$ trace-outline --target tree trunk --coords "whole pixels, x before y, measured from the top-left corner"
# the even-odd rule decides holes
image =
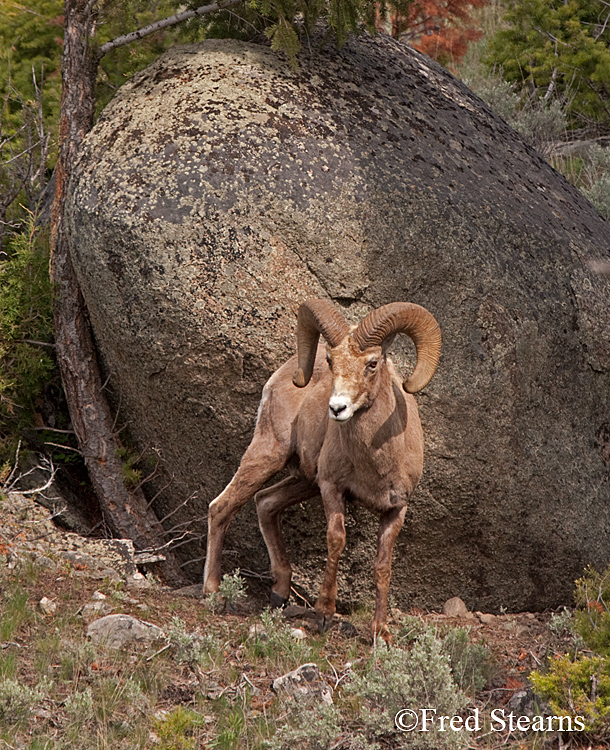
[[[103,392],[101,373],[84,302],[72,264],[64,228],[64,204],[70,174],[82,140],[93,124],[95,101],[95,82],[99,58],[95,49],[90,46],[93,3],[89,0],[65,0],[65,22],[62,67],[62,94],[58,160],[56,168],[56,189],[51,218],[51,276],[56,288],[54,319],[57,357],[73,426],[106,521],[113,534],[119,537],[130,538],[138,549],[161,549],[166,539],[163,528],[149,508],[142,491],[130,492],[124,485],[113,415]],[[180,569],[171,553],[164,549],[166,562],[160,563],[162,575],[169,584],[183,581]]]

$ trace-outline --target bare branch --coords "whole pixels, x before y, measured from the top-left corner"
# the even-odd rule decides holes
[[[25,343],[40,346],[46,347],[55,348],[55,344],[51,343],[38,341],[29,339],[14,339],[15,343]]]
[[[175,508],[162,518],[160,519],[160,523],[164,523],[167,520],[182,508],[186,506],[194,497],[198,494],[195,492],[191,496],[187,497],[184,501],[177,506]]]
[[[3,484],[2,489],[6,492],[12,485],[12,481],[14,476],[17,471],[19,462],[19,455],[21,447],[22,442],[20,438],[17,446],[15,456],[15,461],[12,469],[9,475]]]
[[[200,17],[221,10],[229,8],[242,2],[242,0],[225,0],[227,1],[214,3],[206,6],[201,6],[193,10],[186,10],[172,16],[162,19],[147,26],[107,42],[100,47],[98,53],[98,59],[100,59],[111,50],[140,39],[150,34],[160,30],[177,24],[195,17]]]
[[[48,426],[38,426],[34,427],[27,428],[36,431],[50,431],[59,433],[70,434],[75,434],[75,430],[68,430],[55,428]]]
[[[50,458],[46,457],[41,457],[41,463],[25,473],[18,476],[8,486],[8,479],[3,488],[7,492],[13,491],[17,484],[24,478],[36,470],[41,470],[49,472],[49,477],[47,481],[43,486],[28,490],[14,490],[25,496],[41,493],[50,487],[54,481],[57,470]]]
[[[76,448],[69,446],[52,442],[44,442],[44,445],[48,445],[59,448],[67,450],[70,450],[77,453],[81,455],[83,455],[82,451]]]

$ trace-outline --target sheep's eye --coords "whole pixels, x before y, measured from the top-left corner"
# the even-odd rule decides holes
[[[372,360],[368,362],[366,366],[368,370],[374,371],[376,368],[378,364],[378,360]]]
[[[332,372],[332,360],[328,357],[327,356],[326,360],[329,367]]]

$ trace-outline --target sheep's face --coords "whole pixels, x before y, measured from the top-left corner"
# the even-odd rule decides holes
[[[327,361],[333,375],[332,392],[329,402],[329,418],[339,422],[347,422],[358,410],[369,407],[376,397],[380,381],[380,374],[385,364],[385,356],[381,346],[370,347],[362,352],[358,346],[353,340],[351,336],[347,336],[339,345],[333,348],[327,345]]]

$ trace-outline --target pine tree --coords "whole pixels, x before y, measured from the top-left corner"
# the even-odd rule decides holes
[[[532,93],[546,100],[557,97],[565,104],[572,126],[607,132],[610,119],[610,8],[604,0],[517,0],[506,15],[507,27],[498,31],[490,46],[486,61],[491,66],[500,66],[506,80],[526,84]]]

